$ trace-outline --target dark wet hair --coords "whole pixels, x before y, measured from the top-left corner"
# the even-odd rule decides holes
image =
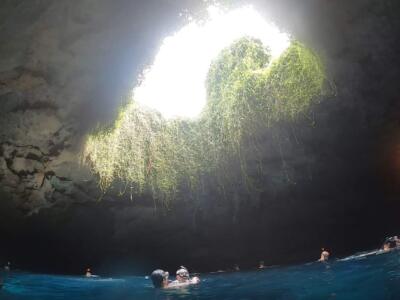
[[[152,281],[154,286],[157,288],[158,288],[162,287],[162,283],[165,276],[165,272],[163,270],[159,269],[158,269],[154,271],[153,271],[150,277]]]

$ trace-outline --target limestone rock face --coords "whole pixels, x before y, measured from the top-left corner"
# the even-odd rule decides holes
[[[0,146],[1,186],[10,193],[29,211],[55,205],[60,198],[67,198],[74,203],[73,195],[80,195],[86,200],[98,198],[98,191],[93,195],[82,195],[77,185],[90,186],[96,190],[96,184],[88,170],[80,164],[80,151],[86,133],[98,123],[110,121],[121,102],[120,98],[133,87],[137,75],[146,63],[150,62],[159,42],[174,23],[179,22],[178,13],[196,1],[188,1],[174,4],[151,1],[144,5],[139,5],[134,1],[119,0],[112,3],[105,0],[82,0],[79,4],[68,1],[42,0],[30,2],[18,1],[3,1],[0,5],[0,36],[3,41],[0,46]]]

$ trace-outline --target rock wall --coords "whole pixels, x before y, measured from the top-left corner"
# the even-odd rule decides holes
[[[164,34],[179,22],[178,11],[191,3],[158,3],[154,1],[139,5],[131,1],[120,0],[115,2],[86,0],[80,2],[41,0],[29,2],[23,1],[3,1],[1,5],[2,19],[0,35],[5,42],[0,45],[0,103],[2,108],[0,114],[0,185],[13,196],[20,207],[28,213],[37,212],[39,209],[69,202],[98,199],[100,193],[88,194],[84,187],[95,184],[91,175],[79,163],[80,148],[86,132],[95,127],[98,122],[109,122],[122,102],[122,96],[133,87],[138,73],[152,58]]]

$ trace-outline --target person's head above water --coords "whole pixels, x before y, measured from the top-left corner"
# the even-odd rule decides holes
[[[392,247],[390,242],[385,242],[383,245],[382,249],[385,251],[389,251],[389,250],[394,247]]]
[[[321,248],[321,252],[322,250],[321,255],[319,261],[327,261],[329,258],[330,254],[327,250],[326,248]]]
[[[5,270],[8,271],[10,270],[10,264],[11,266],[10,262],[7,262],[7,263],[4,267]]]
[[[189,280],[189,273],[186,267],[182,266],[181,265],[180,269],[177,270],[176,275],[177,280],[181,282],[188,280]]]
[[[166,286],[168,283],[168,279],[169,273],[164,271],[160,269],[156,269],[158,270],[153,271],[150,277],[154,286],[154,287],[159,288]]]

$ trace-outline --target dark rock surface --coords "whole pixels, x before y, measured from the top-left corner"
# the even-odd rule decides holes
[[[0,234],[6,246],[0,247],[0,260],[13,260],[22,267],[43,271],[78,272],[88,265],[101,266],[104,271],[116,270],[127,271],[182,264],[188,264],[200,270],[210,270],[230,267],[237,262],[245,266],[255,265],[259,259],[269,263],[288,263],[317,257],[320,246],[329,246],[339,255],[365,248],[378,246],[383,235],[397,233],[400,228],[400,220],[397,216],[400,176],[399,81],[399,2],[394,0],[315,1],[255,1],[261,12],[298,39],[315,48],[323,57],[336,94],[317,106],[313,118],[290,124],[280,124],[270,132],[266,132],[263,150],[265,175],[260,179],[264,187],[256,199],[248,199],[240,186],[228,199],[217,199],[211,189],[197,201],[188,200],[177,204],[169,210],[157,207],[151,199],[130,199],[129,195],[119,197],[111,193],[98,202],[101,194],[92,175],[80,162],[80,151],[86,134],[100,122],[105,123],[113,119],[121,98],[135,83],[137,74],[152,60],[162,39],[184,22],[177,15],[186,8],[196,11],[199,7],[198,1],[92,1],[42,0],[28,1],[15,0],[0,2],[0,114],[0,186],[3,193],[0,200]]]

